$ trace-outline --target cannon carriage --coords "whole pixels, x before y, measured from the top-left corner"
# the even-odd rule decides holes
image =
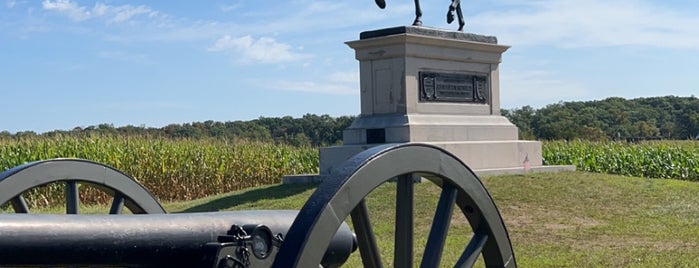
[[[364,267],[382,267],[391,258],[393,267],[411,267],[418,264],[422,267],[471,267],[480,259],[488,267],[516,267],[514,253],[503,221],[491,197],[477,176],[459,159],[443,149],[427,144],[407,143],[376,146],[352,157],[326,176],[302,208],[297,211],[246,211],[168,214],[151,194],[131,177],[106,165],[79,159],[55,159],[29,163],[0,173],[0,204],[10,204],[14,213],[0,214],[0,267],[90,266],[129,267],[340,267],[356,249]],[[371,222],[369,208],[364,199],[378,187],[388,183],[395,183],[395,214],[394,247],[391,256],[382,255]],[[417,177],[440,188],[436,207],[423,252],[415,253],[414,183]],[[66,215],[50,215],[32,214],[22,195],[26,191],[51,183],[65,183]],[[126,207],[133,215],[79,215],[79,185],[88,185],[107,193],[111,198],[110,214],[121,214]],[[472,231],[467,233],[449,231],[455,212],[463,215]],[[451,245],[446,243],[448,236],[471,236],[467,244]],[[447,252],[455,252],[458,257],[454,263],[445,263],[441,257]],[[351,228],[345,221],[351,219]]]

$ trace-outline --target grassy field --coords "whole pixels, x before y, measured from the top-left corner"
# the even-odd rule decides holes
[[[519,267],[696,267],[699,262],[699,183],[686,181],[638,178],[583,172],[539,173],[486,177],[482,179],[499,208],[510,234]],[[169,213],[239,210],[276,209],[300,209],[314,190],[316,185],[269,185],[183,202],[167,202],[163,205]],[[392,266],[393,233],[395,204],[394,198],[395,184],[389,183],[378,188],[367,199],[374,227],[386,266]],[[431,182],[416,185],[415,253],[421,255],[439,191]],[[453,263],[470,237],[470,229],[462,215],[453,219],[447,244],[456,246],[445,252],[445,263]],[[90,206],[81,208],[81,213],[106,213],[106,207]],[[361,267],[359,256],[355,252],[345,267]],[[46,211],[50,213],[63,213],[63,207]]]
[[[699,184],[693,182],[625,177],[582,172],[515,175],[486,177],[482,180],[489,190],[500,210],[510,234],[519,267],[696,267],[699,260]],[[171,212],[187,212],[229,210],[271,209],[299,209],[314,190],[313,185],[289,186],[273,185],[187,202],[166,203],[165,208]],[[385,262],[391,262],[394,202],[393,193],[396,185],[388,184],[377,189],[368,199],[374,226],[382,248]],[[416,231],[421,232],[427,230],[433,211],[433,203],[438,199],[438,190],[430,183],[423,183],[416,186]],[[450,235],[448,243],[465,246],[468,236]],[[454,219],[452,233],[468,228],[466,222]],[[353,256],[347,267],[362,267],[357,256]],[[454,259],[460,252],[446,252],[447,258]],[[416,253],[422,252],[423,243],[416,242]]]

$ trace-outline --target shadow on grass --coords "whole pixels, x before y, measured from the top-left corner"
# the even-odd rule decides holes
[[[209,212],[222,210],[265,199],[281,199],[298,194],[313,188],[317,187],[317,184],[300,184],[284,185],[281,184],[273,186],[246,191],[240,193],[226,196],[216,199],[214,199],[206,203],[201,204],[175,213]]]

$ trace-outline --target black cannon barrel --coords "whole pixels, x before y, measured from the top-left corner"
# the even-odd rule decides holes
[[[225,235],[232,225],[262,224],[267,226],[275,233],[285,234],[299,211],[261,211],[216,212],[202,213],[133,215],[58,215],[36,214],[0,214],[0,266],[41,266],[52,265],[155,267],[196,267],[202,257],[204,244],[217,241],[218,235]],[[323,259],[323,266],[336,266],[344,262],[356,247],[353,234],[347,225],[343,224],[336,234]]]

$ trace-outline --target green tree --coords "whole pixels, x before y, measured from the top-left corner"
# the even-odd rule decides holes
[[[520,139],[529,140],[536,139],[532,125],[534,118],[536,115],[536,110],[529,105],[514,109],[508,110],[502,110],[501,114],[509,119],[509,121],[518,127]]]

